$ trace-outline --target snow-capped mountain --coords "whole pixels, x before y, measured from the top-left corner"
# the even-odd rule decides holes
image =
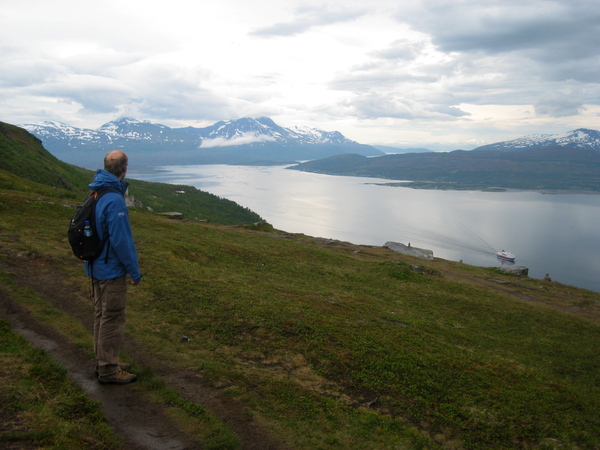
[[[82,146],[88,147],[95,144],[100,145],[112,145],[121,146],[129,142],[170,142],[174,143],[195,142],[195,140],[186,133],[159,124],[127,118],[106,123],[96,130],[78,128],[58,122],[43,122],[39,124],[27,124],[22,127],[43,141],[49,150],[54,149],[60,150],[65,148],[76,149]]]
[[[513,140],[500,142],[476,148],[474,151],[484,150],[509,151],[519,151],[537,148],[562,147],[567,147],[596,150],[600,151],[600,132],[596,130],[586,129],[581,128],[562,134],[553,135],[545,134],[539,134],[526,136]]]
[[[190,133],[203,139],[201,148],[243,145],[251,143],[274,142],[289,144],[317,144],[352,145],[357,143],[346,138],[339,132],[329,132],[307,127],[301,127],[285,128],[278,125],[270,118],[263,117],[258,119],[248,118],[218,122],[211,126],[204,128],[183,128]]]
[[[218,122],[206,128],[171,128],[164,125],[128,118],[124,118],[107,123],[95,130],[77,128],[58,122],[45,122],[38,124],[29,124],[22,126],[40,139],[49,151],[69,163],[82,165],[91,158],[97,158],[97,153],[120,147],[129,153],[143,158],[146,164],[212,164],[219,163],[232,164],[279,163],[321,158],[344,153],[356,153],[366,156],[375,156],[384,154],[373,147],[361,144],[346,138],[337,131],[329,132],[307,127],[283,128],[267,117],[249,118]]]

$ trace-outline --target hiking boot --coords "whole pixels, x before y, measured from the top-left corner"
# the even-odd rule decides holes
[[[120,370],[127,371],[131,368],[131,364],[127,363],[119,363],[118,365]],[[95,371],[95,375],[98,376],[99,376],[99,368],[100,367],[96,366]]]
[[[137,379],[137,375],[127,372],[123,370],[120,370],[114,374],[109,375],[105,376],[106,375],[101,375],[97,378],[100,384],[117,384],[122,385],[127,384],[133,382]]]

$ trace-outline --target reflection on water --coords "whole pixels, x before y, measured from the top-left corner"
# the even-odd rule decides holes
[[[489,193],[470,191],[430,191],[377,185],[373,183],[391,181],[368,178],[332,176],[300,172],[278,167],[260,167],[212,165],[208,166],[168,166],[159,171],[140,173],[129,172],[130,178],[190,185],[236,202],[255,211],[276,228],[290,232],[342,240],[358,244],[381,245],[390,240],[433,250],[435,256],[481,266],[499,266],[495,253],[500,249],[509,250],[516,255],[516,265],[528,266],[530,277],[543,278],[547,272],[556,281],[600,291],[600,280],[596,280],[600,265],[600,256],[597,251],[600,238],[597,225],[600,219],[600,195],[569,194],[547,195],[530,192]]]
[[[515,261],[508,261],[502,258],[498,257],[496,259],[501,266],[514,266],[516,265]]]

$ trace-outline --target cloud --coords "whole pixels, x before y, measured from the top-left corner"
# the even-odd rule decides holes
[[[419,40],[404,38],[403,39],[399,39],[391,43],[389,47],[372,52],[373,55],[379,58],[393,60],[397,60],[410,61],[414,60],[427,51],[429,45],[428,44],[425,39],[417,39]]]
[[[103,51],[59,60],[46,59],[13,61],[6,64],[0,78],[0,98],[23,98],[30,96],[54,98],[60,102],[73,105],[79,114],[90,116],[115,113],[144,118],[179,120],[192,119],[196,120],[209,119],[219,120],[233,114],[231,101],[216,93],[210,88],[202,86],[210,80],[211,72],[200,67],[186,68],[172,64],[152,63],[135,54],[118,53],[113,51]]]
[[[411,39],[398,39],[385,48],[369,52],[370,61],[355,66],[340,74],[330,82],[329,88],[349,92],[348,97],[340,103],[340,110],[349,116],[355,115],[363,119],[388,118],[408,120],[413,119],[436,120],[446,121],[469,116],[460,106],[465,96],[474,97],[469,88],[465,89],[460,86],[461,81],[475,76],[473,71],[464,69],[460,55],[448,55],[437,50],[425,36]]]
[[[432,41],[441,51],[472,53],[480,52],[491,55],[495,54],[517,52],[537,61],[572,61],[597,56],[597,44],[600,33],[600,2],[593,0],[574,0],[568,1],[546,0],[532,0],[525,2],[518,0],[493,1],[485,0],[467,0],[458,2],[453,0],[432,0],[399,7],[394,16],[400,22],[408,21],[411,27],[432,36]]]
[[[290,21],[273,24],[256,30],[250,33],[250,35],[260,37],[273,37],[292,36],[304,33],[315,27],[323,26],[346,22],[354,20],[366,14],[366,10],[362,9],[354,9],[347,7],[339,7],[326,4],[318,7],[300,7],[296,10],[294,19]]]
[[[392,67],[375,66],[369,70],[349,70],[348,73],[343,74],[332,80],[329,86],[334,89],[349,91],[358,93],[391,91],[399,89],[399,86],[411,84],[415,86],[421,83],[424,84],[436,82],[439,78],[432,74],[403,73]],[[410,95],[407,91],[406,95]]]
[[[118,80],[90,75],[80,75],[70,74],[61,79],[32,86],[25,90],[31,94],[42,96],[54,97],[64,102],[72,102],[80,105],[83,113],[112,113],[118,111],[118,106],[123,100],[131,95],[132,91],[130,87]]]
[[[217,120],[231,116],[233,107],[232,102],[209,87],[211,76],[211,72],[199,67],[185,69],[179,66],[167,64],[150,64],[146,63],[129,68],[127,75],[120,75],[127,78],[129,84],[133,91],[131,96],[121,101],[122,106],[136,109],[145,117],[179,120],[191,119],[196,120]]]
[[[208,9],[187,0],[176,0],[167,10],[157,3],[134,0],[96,4],[71,0],[6,2],[0,12],[0,109],[3,119],[17,124],[53,120],[91,128],[124,115],[176,126],[197,125],[246,116],[267,115],[283,125],[304,125],[343,130],[350,138],[360,141],[379,140],[379,130],[397,134],[410,121],[411,132],[426,135],[489,133],[538,133],[537,127],[565,126],[594,128],[600,106],[600,55],[597,49],[600,33],[600,1],[596,0],[382,0],[318,3],[312,0],[281,2],[270,0],[217,2]]]
[[[2,68],[2,72],[0,75],[0,88],[11,88],[13,89],[48,82],[62,76],[66,73],[65,69],[55,62],[47,59],[18,59],[16,60],[10,60],[0,61]]]
[[[232,139],[222,138],[218,138],[207,140],[203,140],[199,148],[209,148],[231,146],[242,145],[256,143],[260,143],[277,140],[273,137],[263,135],[257,136],[251,133],[246,133],[230,138]]]
[[[70,70],[76,73],[93,74],[95,75],[108,76],[114,75],[114,71],[143,61],[149,56],[142,52],[128,52],[120,51],[110,48],[104,48],[66,57],[61,59],[61,63]]]
[[[461,105],[533,105],[539,117],[563,117],[583,113],[585,101],[599,102],[600,98],[600,61],[597,50],[597,43],[600,36],[600,2],[575,1],[567,2],[536,0],[526,3],[515,1],[466,0],[459,2],[452,0],[431,0],[419,2],[404,2],[396,10],[395,19],[415,29],[418,34],[394,40],[388,46],[370,51],[366,60],[337,74],[329,83],[330,88],[350,93],[340,109],[347,113],[370,119],[381,117],[404,119],[415,118],[450,120],[468,115]],[[561,94],[567,85],[580,94]]]
[[[369,52],[367,61],[349,68],[345,71],[339,73],[335,78],[330,81],[329,86],[334,89],[351,91],[357,93],[403,91],[406,96],[412,96],[408,91],[424,85],[433,86],[443,77],[450,77],[455,65],[452,59],[435,49],[426,38],[416,40],[403,39],[395,41],[385,48]],[[439,87],[433,87],[429,89],[439,91]]]
[[[537,115],[551,117],[564,117],[578,114],[584,109],[583,102],[583,96],[579,93],[571,93],[554,92],[544,95],[535,105],[535,111]]]
[[[463,111],[456,107],[440,104],[432,104],[403,97],[401,95],[381,94],[372,93],[365,95],[358,95],[351,99],[348,99],[338,105],[338,110],[342,115],[355,116],[365,119],[385,118],[406,119],[416,119],[439,120],[445,121],[468,116],[468,112]]]

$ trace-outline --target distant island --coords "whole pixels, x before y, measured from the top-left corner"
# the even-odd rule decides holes
[[[401,182],[384,184],[423,189],[482,190],[500,191],[509,190],[574,191],[600,193],[600,148],[597,130],[576,130],[568,134],[573,138],[560,140],[553,136],[531,140],[531,145],[524,145],[525,139],[518,140],[519,146],[512,141],[469,151],[458,150],[445,153],[424,153],[392,154],[370,158],[355,154],[338,155],[323,159],[310,161],[289,167],[289,169],[325,174],[382,178]]]

